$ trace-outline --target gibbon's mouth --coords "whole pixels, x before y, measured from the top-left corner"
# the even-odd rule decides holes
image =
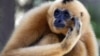
[[[70,18],[72,19],[65,21],[67,22],[63,22],[63,21],[59,23],[56,23],[56,20],[54,23],[55,28],[60,29],[69,28],[73,26],[74,24],[74,18]]]
[[[65,27],[65,23],[61,22],[63,23],[58,23],[54,22],[54,26],[57,28],[64,28]]]

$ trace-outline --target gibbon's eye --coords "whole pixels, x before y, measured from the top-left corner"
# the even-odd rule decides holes
[[[63,13],[65,17],[65,19],[70,19],[71,17],[70,13],[66,10],[64,11],[63,12]]]
[[[56,19],[60,19],[65,20],[70,19],[71,15],[70,15],[69,11],[65,10],[56,9],[54,13],[55,20]]]
[[[57,9],[56,9],[54,13],[54,17],[57,18],[59,18],[61,14],[61,10]]]

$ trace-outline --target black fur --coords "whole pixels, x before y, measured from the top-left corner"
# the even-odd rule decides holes
[[[83,15],[83,12],[80,13],[82,18]]]
[[[61,2],[65,4],[67,2],[74,1],[72,0],[64,0]]]

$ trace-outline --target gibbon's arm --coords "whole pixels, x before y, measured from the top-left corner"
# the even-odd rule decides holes
[[[96,39],[95,35],[91,26],[92,25],[89,25],[87,31],[87,32],[81,37],[85,39],[81,40],[84,42],[88,51],[88,55],[91,56],[99,56],[99,52],[98,54],[99,50]]]
[[[24,48],[15,49],[9,52],[4,54],[4,56],[61,56],[69,52],[70,50],[71,52],[71,50],[75,45],[78,41],[80,37],[80,25],[75,24],[75,27],[73,27],[73,30],[69,30],[68,33],[63,41],[60,43],[53,44],[40,46],[36,46]]]
[[[23,19],[23,20],[20,25],[16,28],[11,37],[7,44],[2,52],[8,52],[12,50],[25,47],[31,44],[32,43],[34,43],[44,32],[46,28],[47,20],[46,22],[47,18],[46,19],[47,15],[46,17],[47,13],[47,12],[51,4],[52,3],[46,3],[42,5],[41,6],[31,10],[28,12],[26,14]]]

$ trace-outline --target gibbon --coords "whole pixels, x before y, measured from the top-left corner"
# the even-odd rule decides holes
[[[95,35],[92,29],[90,21],[90,16],[88,12],[82,3],[77,0],[57,0],[53,2],[49,2],[45,3],[42,5],[32,9],[28,12],[26,14],[23,18],[22,22],[20,24],[14,31],[10,39],[3,50],[2,51],[1,56],[98,56],[98,48]]]

